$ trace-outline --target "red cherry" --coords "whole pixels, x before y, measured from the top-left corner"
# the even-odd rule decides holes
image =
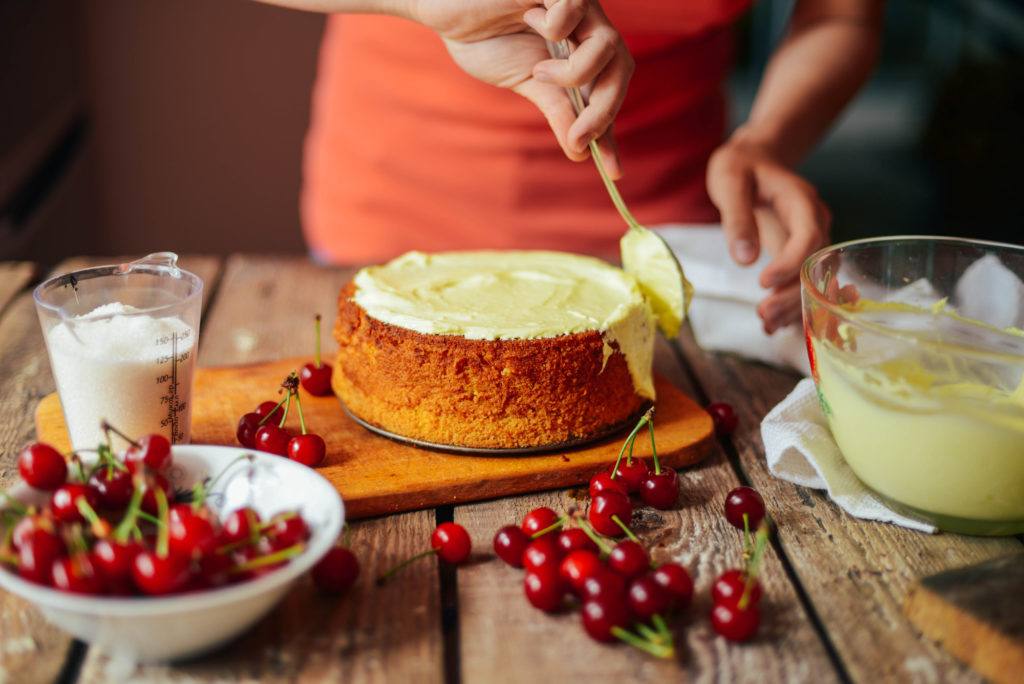
[[[650,472],[647,462],[639,458],[634,458],[631,463],[624,460],[619,464],[618,473],[614,479],[621,479],[628,493],[636,493],[640,490],[643,480]]]
[[[711,415],[717,436],[726,436],[732,434],[738,426],[738,418],[733,408],[730,404],[722,402],[716,402],[709,404],[706,408],[707,412]]]
[[[108,587],[122,586],[131,580],[132,566],[134,559],[144,548],[140,543],[131,541],[121,542],[108,539],[98,541],[92,549],[92,565],[103,578]]]
[[[230,554],[215,552],[202,557],[198,565],[198,575],[194,577],[198,582],[199,588],[210,588],[225,585],[235,578],[229,573],[235,563]]]
[[[143,593],[151,595],[163,595],[172,593],[182,590],[187,584],[190,578],[190,567],[188,558],[176,554],[172,554],[162,557],[153,551],[145,550],[136,555],[132,564],[132,577],[135,584]]]
[[[507,564],[513,567],[523,567],[523,553],[530,542],[529,536],[524,533],[520,527],[513,525],[501,527],[495,535],[493,542],[493,547],[497,556]]]
[[[249,507],[244,507],[233,511],[226,516],[222,523],[221,542],[225,544],[232,544],[252,540],[254,531],[258,529],[260,522],[259,514],[253,509]]]
[[[589,484],[589,494],[592,497],[605,490],[613,490],[625,495],[629,493],[627,487],[622,478],[613,478],[610,472],[599,472],[592,477]]]
[[[95,492],[98,498],[99,504],[102,508],[118,510],[125,508],[130,501],[134,490],[133,475],[128,471],[115,468],[102,467],[89,478],[89,485]]]
[[[40,529],[51,534],[55,533],[53,522],[52,518],[42,515],[24,515],[15,526],[12,532],[11,539],[12,544],[15,549],[19,548],[23,543],[35,530]]]
[[[604,569],[598,554],[588,550],[574,550],[563,558],[559,567],[559,573],[564,584],[578,594],[582,594],[584,581]]]
[[[557,568],[551,565],[547,565],[527,571],[524,578],[524,590],[528,600],[535,607],[546,612],[552,612],[557,610],[562,606],[564,597],[564,588]]]
[[[584,579],[581,597],[585,599],[596,598],[613,598],[624,601],[626,592],[626,580],[620,575],[607,569],[603,569]]]
[[[83,499],[93,508],[98,507],[98,497],[95,491],[87,485],[79,483],[67,483],[57,488],[53,493],[50,505],[55,518],[61,522],[81,522],[85,520],[78,508],[78,499]]]
[[[198,511],[194,510],[191,504],[176,504],[170,508],[168,520],[168,540],[170,553],[194,559],[213,552],[217,545],[217,531],[209,513],[204,509]]]
[[[300,381],[303,388],[310,394],[314,396],[330,396],[333,392],[331,383],[332,373],[332,369],[330,365],[322,363],[319,367],[312,363],[305,363],[300,371]]]
[[[18,459],[18,468],[21,476],[28,485],[38,490],[51,491],[63,484],[66,480],[67,474],[67,464],[63,456],[50,445],[42,443],[34,443],[25,447],[20,453]]]
[[[57,535],[51,532],[36,526],[23,537],[18,548],[18,571],[20,576],[25,579],[40,584],[47,585],[51,584],[53,563],[64,554],[66,550],[63,542]]]
[[[691,602],[694,589],[693,581],[688,571],[683,566],[673,562],[666,562],[652,572],[654,578],[666,591],[672,599],[672,607],[679,610],[685,609]]]
[[[277,455],[284,456],[288,455],[288,445],[291,438],[288,431],[276,425],[268,423],[260,427],[255,434],[255,448],[261,451]]]
[[[93,566],[86,553],[80,553],[58,559],[52,564],[52,582],[55,589],[71,593],[96,595],[103,592],[104,586],[102,579]]]
[[[156,515],[158,511],[157,502],[155,492],[157,488],[162,490],[168,498],[168,501],[172,501],[174,497],[173,489],[165,476],[160,473],[151,473],[147,481],[148,485],[143,497],[141,504],[142,510],[152,515]]]
[[[669,510],[675,507],[679,497],[679,483],[676,471],[670,468],[665,468],[659,474],[651,473],[643,480],[640,492],[641,498],[647,505],[660,510]]]
[[[747,641],[755,635],[759,626],[760,618],[759,611],[756,605],[748,605],[744,610],[731,603],[716,603],[711,612],[712,626],[718,634],[731,641],[738,642]]]
[[[588,513],[588,518],[591,524],[598,533],[611,537],[618,537],[623,535],[623,531],[611,516],[617,516],[624,525],[628,526],[631,522],[632,506],[628,498],[620,493],[611,491],[605,491],[592,498]]]
[[[312,576],[317,586],[323,591],[340,594],[345,592],[355,583],[360,571],[360,565],[357,558],[349,549],[339,546],[335,546],[312,568]]]
[[[609,596],[608,598],[594,598],[586,600],[583,604],[581,612],[583,625],[589,636],[595,640],[602,642],[610,642],[615,640],[614,628],[625,629],[629,623],[629,614],[625,601],[619,598]]]
[[[323,462],[326,451],[325,441],[318,435],[311,433],[294,436],[289,442],[287,448],[287,454],[290,459],[311,467],[315,467]]]
[[[730,569],[721,574],[712,585],[712,598],[715,603],[726,603],[735,604],[739,602],[745,590],[748,577],[744,571],[739,569]],[[749,606],[758,604],[762,596],[762,588],[759,582],[754,578],[747,599]]]
[[[306,541],[310,535],[309,529],[302,517],[297,512],[288,514],[281,514],[272,519],[271,524],[266,532],[267,536],[271,541],[275,549],[287,548]]]
[[[551,567],[557,569],[561,559],[562,554],[556,538],[552,535],[545,535],[530,542],[525,549],[522,556],[522,566],[528,570],[535,570],[542,567]]]
[[[563,554],[576,550],[588,550],[598,554],[599,548],[587,535],[582,529],[578,528],[563,529],[559,532],[556,538],[557,543]]]
[[[243,414],[239,421],[236,430],[236,438],[241,445],[247,448],[255,448],[255,434],[258,429],[261,418],[259,414],[254,412]]]
[[[551,526],[557,522],[559,518],[556,512],[547,507],[539,507],[528,512],[521,523],[521,528],[526,534],[531,536]]]
[[[630,540],[625,540],[618,543],[611,551],[608,557],[608,565],[610,569],[627,579],[631,579],[644,574],[650,567],[650,559],[645,549],[637,542]]]
[[[437,526],[431,537],[431,547],[437,551],[437,555],[445,561],[451,564],[458,564],[464,562],[469,558],[471,551],[471,539],[464,527],[453,522],[444,522]]]
[[[153,470],[160,471],[170,466],[172,462],[171,445],[166,437],[156,434],[150,434],[138,439],[138,447],[133,446],[128,449],[125,456],[126,465],[134,472],[138,470],[138,465],[143,464]]]
[[[728,522],[739,529],[744,529],[744,514],[748,519],[749,528],[755,531],[764,518],[766,510],[764,502],[760,494],[752,488],[743,486],[734,489],[729,492],[725,500],[724,508],[725,516]]]
[[[669,607],[672,599],[670,595],[651,574],[647,574],[633,580],[628,587],[627,601],[631,612],[640,619],[646,620],[657,614],[664,614]]]
[[[255,410],[255,414],[259,417],[260,421],[265,417],[272,414],[276,414],[277,421],[278,419],[279,421],[284,409],[276,402],[272,401],[264,401],[259,404]]]

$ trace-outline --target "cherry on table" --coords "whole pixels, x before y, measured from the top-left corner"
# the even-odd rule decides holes
[[[578,594],[582,593],[585,580],[601,571],[604,567],[598,555],[592,551],[579,549],[572,551],[562,559],[559,568],[559,574],[565,585]]]
[[[623,482],[628,493],[636,493],[640,491],[644,479],[651,472],[647,462],[639,458],[634,458],[631,462],[627,460],[622,461],[619,465],[615,479],[621,479]]]
[[[18,459],[18,467],[20,475],[28,485],[35,489],[46,491],[51,491],[65,483],[67,476],[67,463],[63,456],[50,445],[43,443],[33,443],[25,447],[20,453]]]
[[[739,602],[747,586],[748,576],[742,569],[729,569],[716,578],[711,590],[713,601],[717,603],[729,603],[734,604]],[[757,605],[762,597],[762,587],[755,577],[751,583],[747,599],[747,605]]]
[[[313,362],[304,364],[300,372],[300,381],[303,388],[313,396],[327,396],[333,393],[331,382],[332,370],[330,365],[322,362],[321,355],[321,339],[320,327],[321,317],[318,313],[315,317],[315,352]]]
[[[18,574],[25,579],[43,585],[51,585],[53,563],[67,552],[64,543],[55,533],[45,530],[40,527],[35,527],[24,536],[18,548]]]
[[[598,554],[599,549],[592,539],[580,528],[561,529],[556,538],[559,547],[563,553],[568,553],[575,550],[588,550]]]
[[[264,401],[257,406],[254,413],[258,416],[260,420],[272,414],[277,414],[277,420],[279,420],[283,411],[283,410],[279,402],[269,401]]]
[[[558,569],[552,565],[546,565],[526,571],[524,579],[524,591],[529,602],[535,607],[546,612],[552,612],[557,610],[562,606],[565,594],[565,590]]]
[[[288,455],[288,445],[291,438],[287,430],[276,425],[269,423],[260,427],[255,434],[255,448],[261,451],[277,455],[284,456]]]
[[[440,558],[451,564],[459,564],[466,561],[469,557],[471,552],[471,539],[464,527],[452,522],[444,522],[437,526],[431,537],[431,546]]]
[[[122,509],[127,506],[132,497],[134,490],[133,476],[129,471],[116,468],[101,467],[90,476],[88,483],[96,493],[100,507],[107,509]]]
[[[130,446],[125,455],[125,462],[129,469],[134,472],[143,464],[149,468],[157,471],[164,470],[172,464],[171,444],[167,438],[158,434],[148,434],[137,440],[137,445]]]
[[[712,626],[718,634],[731,641],[740,642],[749,640],[756,634],[760,621],[759,608],[752,603],[743,609],[732,603],[716,603],[713,607],[711,613]]]
[[[250,448],[255,448],[256,444],[255,439],[255,435],[260,426],[261,416],[255,412],[251,412],[243,415],[239,421],[236,430],[236,438],[241,445]]]
[[[716,434],[720,436],[726,436],[732,434],[738,426],[738,418],[733,408],[730,404],[723,402],[713,402],[706,407],[707,412],[712,416]]]
[[[622,478],[613,478],[611,472],[604,471],[596,474],[590,479],[589,486],[589,495],[592,497],[605,490],[612,490],[625,495],[629,494],[627,486]]]
[[[522,560],[522,566],[528,570],[532,570],[542,567],[551,567],[557,569],[562,557],[562,552],[555,535],[544,535],[530,542],[523,551]]]
[[[85,518],[78,508],[78,500],[83,499],[93,508],[98,507],[98,496],[91,486],[80,483],[67,483],[57,488],[52,494],[50,506],[55,518],[61,522],[84,522]]]
[[[52,565],[51,574],[53,587],[64,592],[92,595],[103,593],[104,583],[90,561],[87,553],[78,553],[73,555],[57,559]]]
[[[672,607],[681,610],[686,608],[692,600],[694,586],[692,578],[686,568],[675,562],[666,562],[653,571],[652,576],[668,593],[672,600]]]
[[[628,539],[618,543],[610,552],[608,558],[608,568],[627,579],[632,579],[645,573],[650,567],[650,559],[645,549],[638,543]]]
[[[626,579],[622,576],[604,567],[603,569],[584,579],[581,595],[583,599],[594,598],[605,598],[610,597],[625,601]]]
[[[360,565],[355,555],[347,548],[336,545],[330,549],[324,557],[313,567],[312,576],[319,589],[327,592],[340,594],[345,592],[355,583],[360,571]]]
[[[660,473],[651,473],[642,481],[640,492],[641,498],[647,505],[660,510],[669,510],[675,507],[679,496],[679,483],[676,471],[670,468],[663,468]]]
[[[498,530],[493,541],[493,547],[496,555],[508,565],[519,568],[523,566],[523,553],[531,541],[529,537],[518,525],[508,525]]]
[[[588,518],[591,524],[597,532],[605,536],[618,537],[623,535],[623,531],[613,518],[614,515],[626,526],[630,525],[632,513],[632,505],[627,497],[617,492],[609,491],[603,491],[592,499],[589,507]]]
[[[606,598],[589,598],[582,604],[581,614],[584,628],[590,637],[601,642],[611,642],[616,640],[615,628],[624,629],[629,625],[629,612],[625,601],[620,598],[610,596]]]
[[[744,515],[746,515],[749,529],[754,531],[764,519],[766,511],[763,499],[759,493],[751,487],[741,486],[732,490],[727,494],[724,505],[725,516],[729,523],[740,530],[744,529]]]
[[[326,452],[326,446],[324,441],[319,435],[312,433],[306,433],[291,438],[287,446],[287,455],[289,459],[310,467],[318,466],[323,462]]]
[[[636,578],[630,583],[627,594],[627,600],[629,608],[632,614],[643,620],[650,619],[653,615],[665,613],[671,602],[671,596],[651,574],[646,574]]]
[[[559,519],[558,514],[550,508],[546,507],[539,507],[532,510],[525,515],[521,524],[521,529],[528,535],[533,535],[555,524]]]

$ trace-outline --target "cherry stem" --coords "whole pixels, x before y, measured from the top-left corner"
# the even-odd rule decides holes
[[[657,644],[641,638],[635,634],[619,626],[612,626],[611,633],[618,639],[653,656],[661,658],[671,658],[674,654],[674,647],[661,644]]]
[[[301,432],[303,435],[307,434],[307,430],[302,409],[301,403],[301,399],[298,391],[294,389],[294,397],[298,412],[299,416]]]
[[[124,543],[133,532],[138,531],[137,524],[138,515],[141,511],[141,504],[146,488],[143,480],[138,478],[131,498],[125,514],[122,520],[114,531],[114,540],[120,542]]]
[[[108,443],[109,445],[109,433],[112,432],[126,441],[133,447],[140,448],[141,444],[110,424],[105,420],[101,422],[101,428],[107,436]]]
[[[157,556],[161,558],[167,558],[169,551],[169,527],[167,523],[168,517],[168,503],[166,494],[161,487],[155,487],[155,494],[159,516],[158,535],[156,549]]]
[[[436,554],[437,550],[432,548],[414,555],[388,570],[376,579],[377,586],[382,585],[387,582],[390,578],[403,569],[419,559]]]
[[[292,396],[290,389],[286,395],[282,418],[281,419],[278,425],[278,427],[283,429],[286,422],[290,407]]]
[[[532,539],[536,539],[562,527],[568,519],[568,516],[562,516],[552,524],[534,533],[529,537]]]
[[[603,556],[607,556],[612,550],[605,540],[598,536],[586,520],[580,519],[579,522],[579,526],[584,532],[598,547]]]
[[[321,315],[316,313],[315,320],[315,353],[314,360],[317,368],[322,367],[321,356]]]
[[[77,468],[79,480],[83,483],[87,483],[88,479],[91,474],[87,475],[84,469],[83,463],[77,454],[73,454],[71,459],[71,463]]]
[[[257,427],[264,425],[275,412],[289,399],[290,393],[288,393],[277,403],[273,410],[269,412],[261,418],[257,425]]]
[[[649,641],[656,643],[662,643],[662,635],[658,632],[645,624],[639,621],[636,626],[637,632],[643,637]]]
[[[670,643],[672,642],[672,635],[665,621],[661,615],[657,613],[654,613],[651,618],[653,624],[663,639]]]
[[[226,466],[211,479],[200,480],[193,487],[193,495],[192,506],[193,510],[198,511],[202,508],[209,493],[223,475],[237,463],[243,460],[247,460],[251,463],[255,458],[250,454],[242,454],[231,461]]]
[[[160,527],[164,523],[158,518],[144,511],[140,510],[137,515],[137,517]]]
[[[76,501],[76,507],[81,514],[90,525],[91,530],[96,537],[102,539],[110,534],[110,524],[106,521],[100,518],[98,514],[88,502],[84,496],[80,496]]]
[[[28,507],[20,501],[16,499],[8,493],[4,491],[5,492],[0,492],[0,498],[7,501],[10,508],[20,515],[25,515],[28,511]]]
[[[753,555],[745,571],[746,579],[744,587],[744,591],[737,605],[740,610],[745,610],[749,602],[752,589],[759,573],[760,569],[760,565],[767,545],[768,537],[768,525],[762,524],[759,528],[756,537],[755,549]]]
[[[233,567],[229,570],[229,574],[235,574],[282,562],[290,559],[302,553],[305,548],[305,544],[301,542],[294,545],[267,555],[257,557],[244,562]]]
[[[656,448],[653,424],[653,417],[648,422],[648,429],[651,445],[654,464],[654,469],[655,475],[660,475],[661,471],[660,461],[657,452]]]
[[[752,550],[752,542],[749,521],[749,514],[745,512],[742,515],[744,530],[744,535],[743,556],[745,562],[749,562]]]
[[[611,517],[614,522],[621,528],[628,539],[637,543],[641,543],[639,539],[625,523],[614,513]]]
[[[631,464],[633,449],[633,444],[639,431],[646,423],[650,418],[653,412],[653,406],[639,420],[637,424],[628,435],[621,448],[614,465],[610,479],[614,479],[618,473],[618,469],[623,456],[626,452],[628,447],[629,453],[627,460],[627,464]]]

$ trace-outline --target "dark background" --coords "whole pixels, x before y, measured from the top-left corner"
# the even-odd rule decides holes
[[[239,0],[0,0],[0,259],[25,258],[51,264],[71,254],[141,253],[171,247],[181,252],[303,251],[297,208],[301,154],[323,17]],[[802,169],[833,208],[836,239],[895,233],[957,234],[1021,243],[1024,220],[1020,199],[1024,106],[1024,7],[1008,0],[896,0],[889,3],[883,60],[873,80]],[[741,53],[730,87],[736,121],[744,117],[765,61],[784,26],[792,2],[760,1],[738,27]]]

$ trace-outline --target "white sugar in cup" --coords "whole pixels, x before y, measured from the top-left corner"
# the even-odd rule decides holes
[[[132,438],[152,433],[162,434],[174,443],[186,443],[190,440],[192,384],[199,330],[203,284],[199,277],[177,267],[177,254],[162,252],[125,264],[83,270],[50,278],[35,289],[34,298],[73,449],[93,449],[105,438],[100,425],[104,420]]]

